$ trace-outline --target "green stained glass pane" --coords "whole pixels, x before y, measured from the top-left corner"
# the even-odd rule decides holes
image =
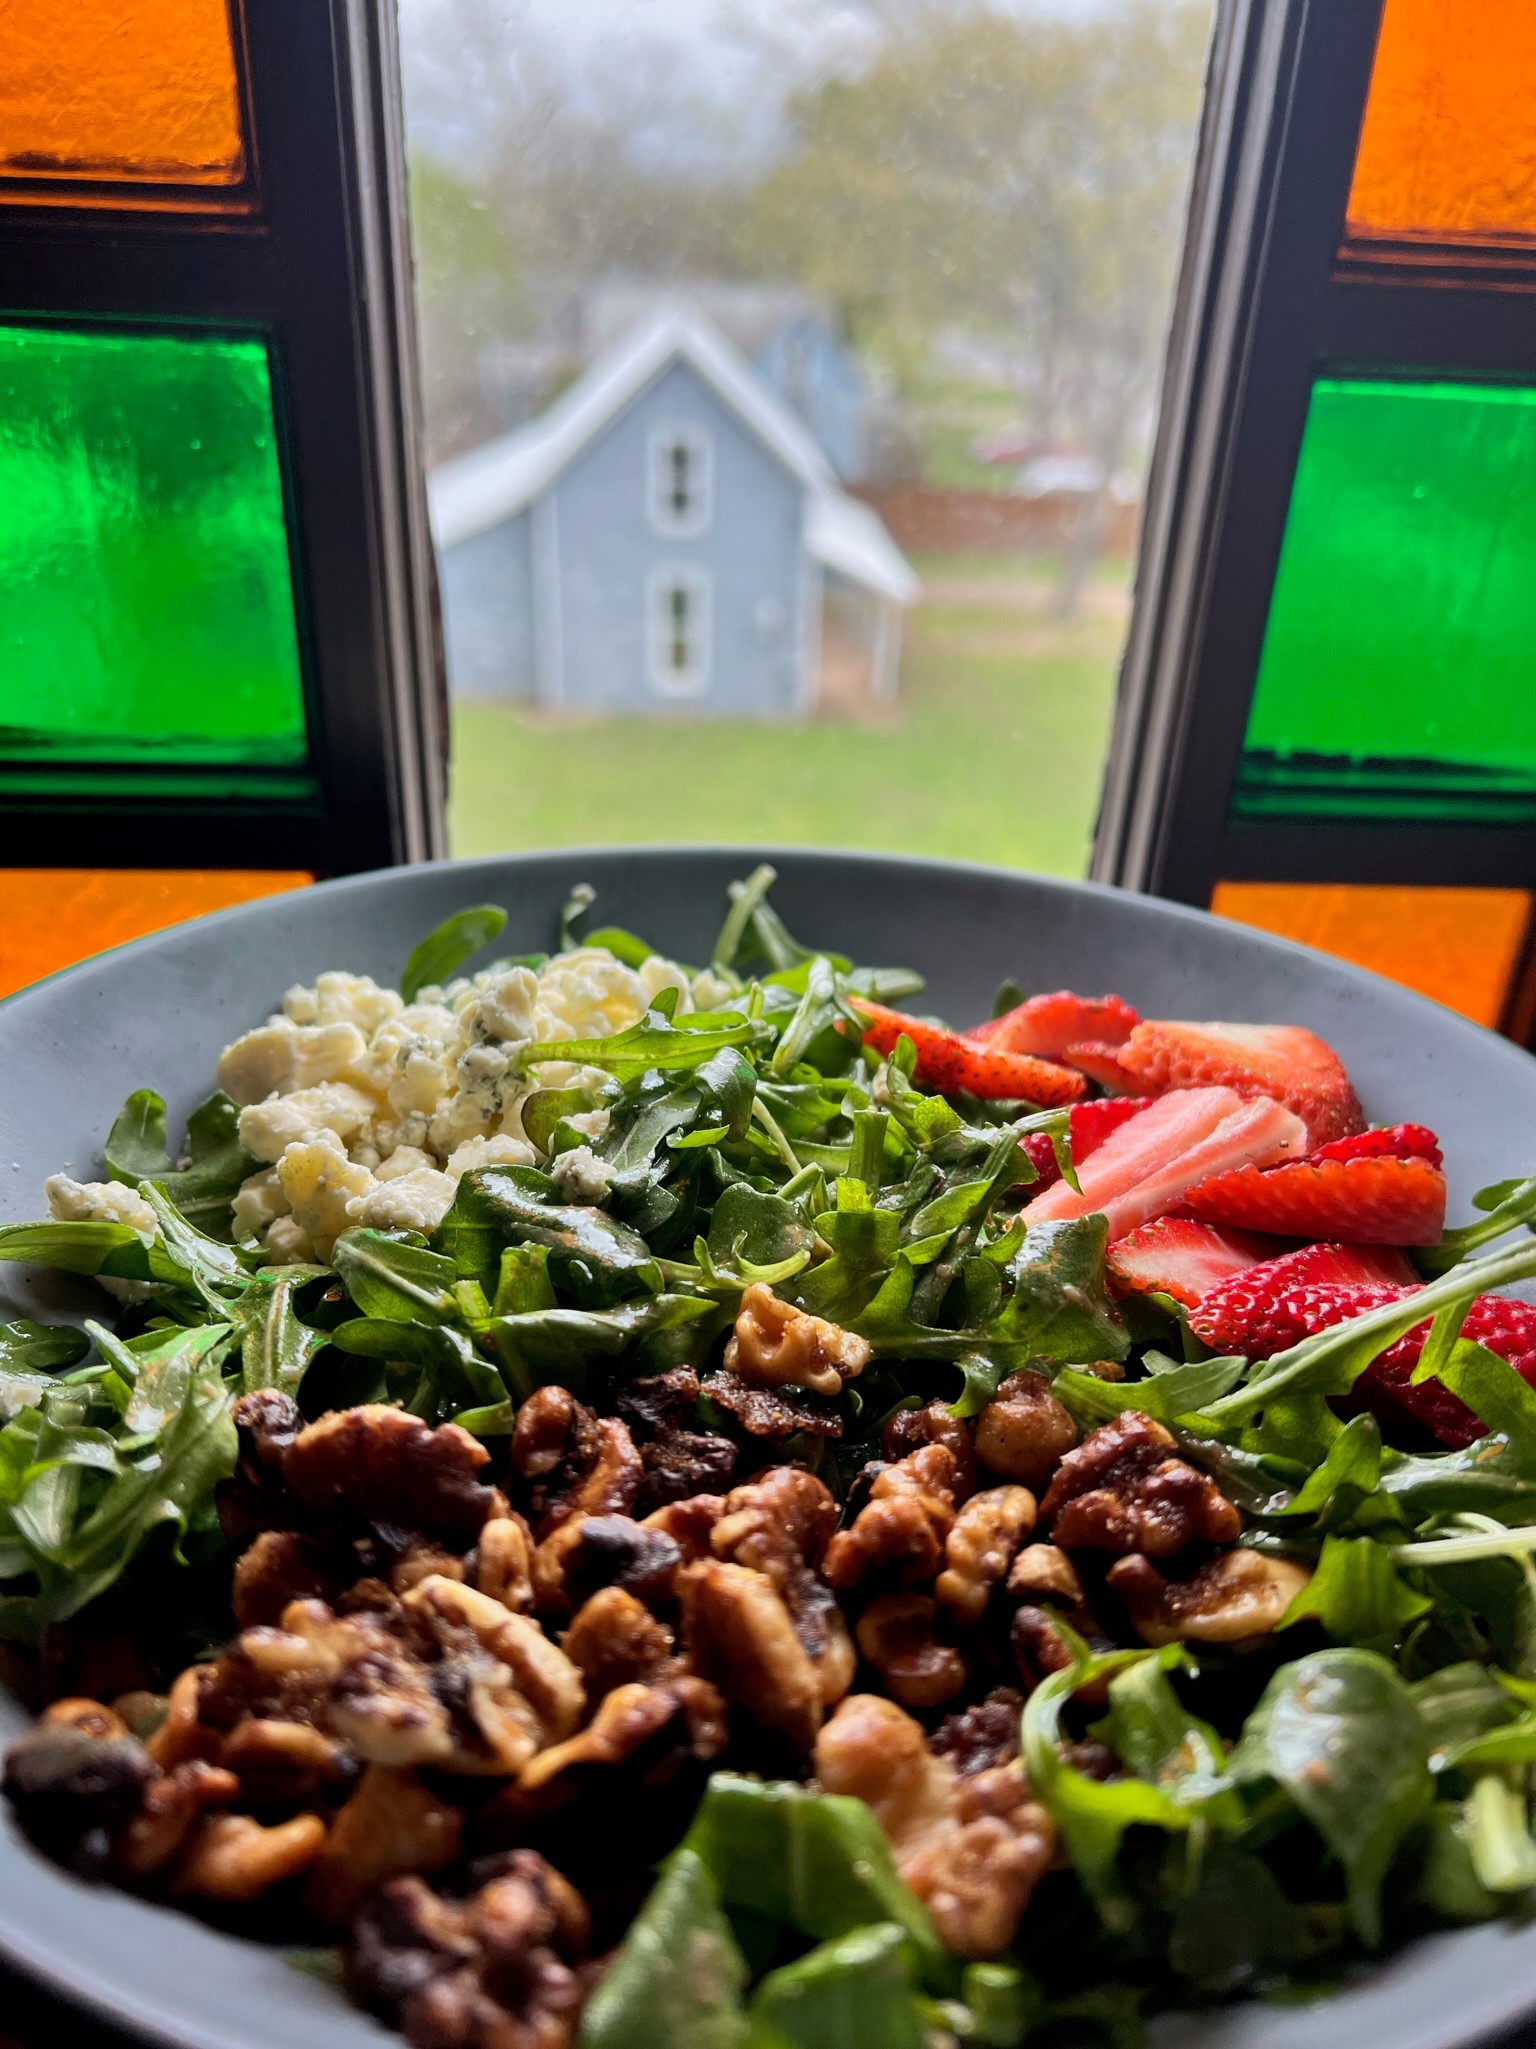
[[[1421,382],[1329,379],[1313,390],[1232,808],[1235,816],[1510,822],[1536,819],[1536,390]]]
[[[240,771],[259,773],[262,795],[305,790],[308,746],[267,348],[260,340],[49,330],[0,324],[0,761],[60,787],[100,780],[108,765],[234,771],[225,787],[238,789]]]

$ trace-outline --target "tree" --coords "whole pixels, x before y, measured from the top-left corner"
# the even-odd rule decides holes
[[[838,301],[856,329],[934,332],[957,327],[1008,342],[1021,367],[1020,395],[1037,435],[1073,434],[1096,456],[1106,483],[1086,510],[1062,587],[1063,609],[1072,609],[1099,543],[1109,479],[1127,462],[1138,423],[1150,409],[1178,237],[1208,15],[1206,0],[1128,0],[1094,16],[1022,15],[973,0],[959,11],[936,0],[903,0],[876,54],[856,75],[819,82],[791,100],[792,145],[758,189],[751,233],[757,250],[787,253],[807,283]]]

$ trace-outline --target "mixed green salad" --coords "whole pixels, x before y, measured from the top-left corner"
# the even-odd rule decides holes
[[[1536,1276],[1536,1177],[1498,1182],[1449,1230],[1438,1141],[1421,1126],[1369,1127],[1337,1054],[1301,1028],[1142,1019],[1122,997],[1000,990],[993,1019],[958,1030],[912,1010],[921,978],[799,943],[773,910],[764,868],[735,886],[710,962],[682,968],[572,895],[551,953],[465,966],[495,946],[505,913],[476,906],[424,939],[391,992],[355,976],[323,977],[224,1056],[235,1085],[194,1109],[175,1149],[155,1091],[131,1094],[103,1146],[100,1182],[51,1184],[52,1218],[0,1228],[0,1257],[109,1283],[96,1317],[0,1326],[0,1628],[52,1704],[10,1756],[6,1790],[35,1841],[72,1866],[344,1959],[351,1990],[425,2049],[920,2045],[1132,2038],[1147,2013],[1236,1996],[1310,1997],[1423,1930],[1526,1913],[1536,1893],[1536,1310],[1504,1291]],[[304,1770],[248,1761],[278,1727],[304,1735]]]

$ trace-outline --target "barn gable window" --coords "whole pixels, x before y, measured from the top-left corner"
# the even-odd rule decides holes
[[[673,537],[692,537],[704,533],[710,524],[712,492],[712,443],[707,433],[696,425],[671,423],[656,428],[649,440],[649,517],[654,531]]]
[[[667,565],[654,572],[649,582],[649,675],[653,690],[662,697],[698,696],[708,687],[710,667],[711,589],[709,574],[693,565]]]

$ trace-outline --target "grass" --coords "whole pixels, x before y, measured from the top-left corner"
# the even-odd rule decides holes
[[[899,704],[867,719],[779,724],[674,719],[575,721],[471,699],[455,704],[451,832],[454,853],[472,855],[563,845],[708,841],[835,845],[970,859],[1073,877],[1085,869],[1097,801],[1125,614],[1126,564],[1109,566],[1094,581],[1082,619],[1065,625],[1050,618],[1048,564],[951,557],[919,560],[926,596],[908,620]]]

